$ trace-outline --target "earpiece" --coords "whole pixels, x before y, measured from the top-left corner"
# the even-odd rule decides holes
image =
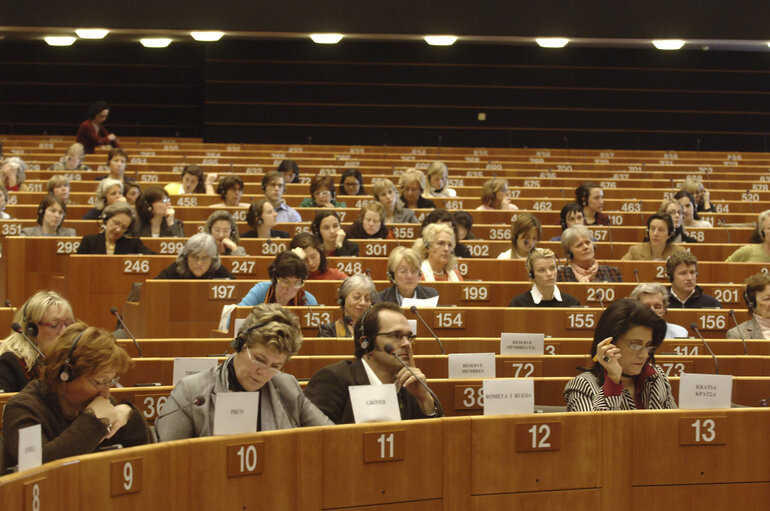
[[[752,311],[757,308],[755,307],[757,306],[755,298],[750,298],[750,297],[747,290],[745,290],[743,294],[745,300],[751,312]]]
[[[260,219],[257,219],[256,223],[258,224],[256,225],[262,225],[264,222],[262,218],[258,218]]]
[[[73,342],[66,356],[62,366],[59,372],[59,377],[62,382],[67,382],[72,380],[75,376],[74,372],[73,355],[75,349],[79,340],[82,336],[88,329],[88,326],[82,331],[80,332]]]
[[[33,323],[29,323],[26,314],[26,310],[29,300],[24,304],[22,312],[22,324],[26,324],[25,333],[27,337],[34,338],[38,336],[39,330],[37,324]]]
[[[244,346],[247,341],[248,334],[254,330],[264,325],[266,323],[260,323],[246,329],[246,330],[240,333],[231,341],[230,346],[237,352],[241,352]]]
[[[395,276],[394,272],[389,269],[387,271],[387,276],[390,281],[393,282],[395,281]]]
[[[366,309],[360,319],[360,325],[358,333],[359,334],[358,343],[359,347],[366,352],[370,352],[374,350],[374,343],[370,336],[365,335],[365,330],[366,320],[371,309],[371,307],[368,309]]]
[[[568,260],[569,260],[573,259],[574,255],[571,251],[572,250],[565,250],[565,254]]]

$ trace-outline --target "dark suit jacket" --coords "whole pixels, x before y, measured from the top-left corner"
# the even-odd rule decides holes
[[[400,305],[397,298],[397,287],[394,285],[378,293],[378,301],[383,302],[391,302]],[[417,298],[422,299],[429,298],[439,295],[438,291],[434,288],[430,287],[425,287],[418,284],[416,291]]]
[[[175,219],[172,226],[168,226],[165,220],[161,222],[160,232],[159,237],[184,237],[183,224],[180,220]],[[150,222],[146,222],[138,219],[134,232],[134,236],[139,237],[152,237],[152,230]]]
[[[0,355],[0,392],[8,393],[21,391],[27,384],[30,380],[21,364],[20,359],[12,352],[8,351]]]
[[[356,359],[352,361],[346,360],[324,367],[313,375],[305,389],[305,396],[331,419],[335,424],[353,423],[355,422],[349,395],[348,387],[354,385],[369,385],[369,380],[361,359]],[[416,400],[406,389],[402,388],[398,394],[401,416],[402,420],[429,418],[421,410]],[[443,410],[441,404],[437,401],[438,416],[443,416]]]
[[[86,235],[82,238],[76,254],[106,254],[106,242],[104,233]],[[155,253],[145,246],[139,238],[128,238],[124,236],[117,240],[114,254],[153,254]]]

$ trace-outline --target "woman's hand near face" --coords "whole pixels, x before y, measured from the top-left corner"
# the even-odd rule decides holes
[[[304,249],[300,247],[296,247],[290,251],[294,253],[301,259],[305,262],[307,255]]]
[[[130,417],[132,410],[130,406],[125,404],[119,404],[121,405],[114,406],[109,417],[107,417],[110,421],[110,430],[106,438],[110,438],[125,425],[126,425]]]
[[[346,237],[346,234],[344,230],[340,228],[337,233],[336,242],[335,240],[335,245],[337,248],[341,248]]]
[[[711,206],[710,201],[710,194],[708,189],[704,188],[703,189],[702,194],[703,202],[703,206],[705,210],[709,210]]]
[[[229,237],[225,237],[222,241],[223,246],[230,250],[231,252],[237,248],[237,246],[234,241],[232,241]]]
[[[172,206],[169,204],[168,206],[164,217],[165,217],[168,226],[170,226],[174,224],[174,222],[175,212]]]
[[[619,362],[621,354],[619,348],[612,344],[613,337],[607,337],[597,345],[596,359],[607,371],[608,376],[614,383],[620,383],[622,374],[622,368]],[[608,360],[604,360],[606,356]]]

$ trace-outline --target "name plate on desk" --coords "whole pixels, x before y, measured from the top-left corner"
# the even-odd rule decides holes
[[[400,421],[401,419],[397,395],[395,388],[395,384],[385,384],[381,385],[361,385],[348,387],[354,417],[357,424],[362,423],[393,421]]]
[[[544,334],[532,333],[502,333],[501,338],[500,355],[544,355]]]
[[[40,466],[42,463],[42,432],[40,423],[19,429],[18,434],[18,469],[21,471]]]
[[[723,375],[695,374],[685,373],[680,376],[679,395],[679,409],[725,409],[731,407],[732,387],[732,375]]]
[[[495,353],[464,353],[462,354],[448,354],[448,377],[451,379],[472,379],[496,378]]]
[[[214,426],[214,435],[222,435],[248,433],[256,432],[257,420],[259,405],[259,391],[255,392],[233,392],[221,393],[216,395]]]
[[[434,308],[438,306],[439,295],[429,298],[419,299],[421,298],[403,298],[402,304],[402,308],[410,309],[412,305],[416,306],[420,310],[424,308]]]
[[[218,365],[218,362],[216,358],[175,358],[174,361],[172,383],[174,386],[184,377],[202,372]]]
[[[530,414],[534,413],[534,379],[498,379],[496,380],[485,380],[483,383],[484,405],[484,415]]]

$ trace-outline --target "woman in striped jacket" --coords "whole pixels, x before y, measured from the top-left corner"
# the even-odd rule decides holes
[[[637,301],[622,299],[609,306],[598,320],[591,352],[593,367],[584,369],[582,374],[572,379],[566,386],[564,393],[568,411],[630,410],[635,409],[667,409],[676,408],[670,384],[664,372],[654,362],[654,352],[664,340],[667,324],[648,307]]]

